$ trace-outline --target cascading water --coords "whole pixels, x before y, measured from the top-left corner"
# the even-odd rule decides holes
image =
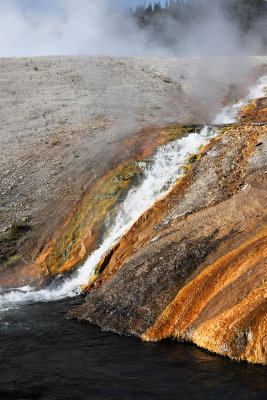
[[[114,225],[110,228],[109,233],[100,246],[89,257],[83,266],[76,271],[69,277],[63,278],[62,280],[58,277],[45,289],[34,291],[27,287],[17,289],[2,295],[0,299],[0,310],[8,309],[24,302],[33,301],[52,301],[67,297],[74,296],[80,293],[82,285],[87,283],[94,270],[95,266],[104,255],[131,226],[143,212],[147,210],[154,202],[160,198],[172,188],[176,181],[183,173],[183,166],[186,159],[190,154],[197,152],[199,148],[208,142],[210,138],[216,136],[216,129],[214,128],[205,126],[199,133],[195,132],[159,148],[153,158],[152,163],[145,163],[144,178],[141,184],[137,187],[131,189],[123,202],[119,211]]]
[[[114,225],[110,228],[109,233],[98,248],[89,257],[83,266],[69,277],[57,277],[47,288],[36,291],[28,287],[18,288],[0,295],[0,311],[4,311],[11,308],[16,307],[25,302],[53,301],[68,297],[75,296],[81,292],[81,286],[87,283],[94,270],[95,266],[105,254],[131,226],[138,218],[142,213],[152,206],[154,202],[160,198],[173,187],[176,181],[183,173],[183,166],[187,157],[191,154],[197,152],[201,146],[205,145],[211,138],[217,135],[218,130],[213,127],[205,126],[199,133],[195,132],[159,148],[153,158],[153,162],[146,165],[144,172],[144,178],[141,184],[137,187],[131,189],[123,202],[119,211]],[[264,96],[267,83],[267,76],[260,78],[254,87],[250,89],[248,96],[244,99],[233,105],[223,108],[214,120],[214,124],[227,124],[235,121],[238,113],[242,107],[254,98]]]

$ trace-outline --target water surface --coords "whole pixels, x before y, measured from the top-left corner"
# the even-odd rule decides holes
[[[189,344],[167,341],[156,343],[143,343],[139,339],[101,331],[98,327],[64,319],[64,313],[83,300],[78,297],[57,302],[47,302],[22,305],[1,315],[0,356],[0,398],[17,400],[32,399],[68,399],[72,400],[95,399],[240,399],[266,399],[267,391],[267,377],[265,367],[239,363],[214,355]]]

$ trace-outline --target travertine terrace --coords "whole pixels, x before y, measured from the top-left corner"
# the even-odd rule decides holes
[[[222,102],[230,101],[241,96],[242,90],[257,69],[262,67],[267,60],[261,57],[241,60],[224,58],[214,59],[189,58],[185,59],[96,57],[44,57],[12,59],[8,58],[0,60],[1,97],[0,104],[1,129],[0,140],[1,157],[0,162],[0,235],[1,239],[0,262],[2,270],[7,265],[13,267],[26,267],[36,260],[45,246],[69,218],[73,210],[96,182],[116,167],[140,155],[146,146],[150,148],[158,144],[151,135],[142,133],[141,129],[149,126],[156,127],[174,123],[204,123],[208,119],[207,112],[215,113]],[[209,91],[213,98],[211,103],[208,95]],[[236,84],[236,77],[243,76]],[[242,67],[242,75],[236,71]]]
[[[130,187],[132,177],[137,178],[140,171],[133,169],[132,161],[152,154],[158,144],[162,144],[194,126],[210,122],[221,106],[241,97],[253,80],[266,70],[267,59],[260,57],[243,60],[242,79],[237,80],[241,60],[192,58],[185,59],[119,58],[115,57],[43,57],[28,59],[2,59],[0,67],[1,91],[1,214],[0,229],[1,285],[7,287],[26,284],[44,285],[58,273],[63,273],[79,266],[97,244],[103,228],[101,221],[105,213],[111,213],[117,200]],[[266,363],[266,134],[266,97],[243,109],[239,123],[221,128],[219,137],[203,148],[188,172],[165,197],[144,213],[98,265],[98,274],[84,289],[87,295],[85,304],[69,313],[69,317],[90,321],[108,330],[141,336],[143,340],[158,340],[170,337],[188,340],[217,353],[252,362]],[[113,203],[93,204],[96,193],[114,194],[114,175],[119,183]]]

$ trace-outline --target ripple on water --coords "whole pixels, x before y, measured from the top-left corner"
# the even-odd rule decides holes
[[[4,399],[104,399],[170,399],[174,398],[185,399],[229,398],[234,399],[264,399],[267,388],[265,367],[239,363],[214,355],[189,344],[166,341],[158,343],[144,343],[137,339],[100,331],[96,326],[80,324],[76,321],[64,320],[63,316],[67,310],[81,303],[82,299],[78,297],[51,303],[33,303],[10,311],[1,322],[6,324],[6,330],[1,329],[0,342],[0,396]]]

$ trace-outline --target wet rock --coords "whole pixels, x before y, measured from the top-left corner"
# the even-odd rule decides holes
[[[266,271],[265,266],[267,254],[266,240],[267,204],[267,184],[266,175],[267,159],[264,155],[267,130],[266,125],[258,126],[249,123],[238,125],[230,129],[203,149],[198,160],[165,198],[159,201],[139,219],[110,252],[100,264],[98,276],[83,289],[87,295],[85,303],[68,313],[68,318],[75,318],[99,325],[102,329],[139,336],[145,340],[159,340],[169,337],[191,341],[212,351],[238,359],[259,363],[266,363]],[[260,141],[264,145],[256,146]]]
[[[128,161],[121,163],[96,182],[86,193],[62,225],[48,242],[41,244],[38,257],[31,262],[19,264],[20,257],[16,265],[16,269],[7,268],[7,264],[3,262],[0,277],[2,287],[12,287],[30,284],[40,287],[48,283],[55,275],[68,273],[74,269],[78,268],[97,247],[112,226],[119,204],[126,196],[131,187],[140,183],[144,172],[143,167],[152,160],[148,157],[153,154],[157,146],[176,139],[200,128],[196,126],[185,126],[177,124],[160,129],[156,128],[145,128],[139,134],[126,139],[121,144],[121,152]],[[2,246],[3,260],[13,254],[7,254],[6,248]],[[22,231],[27,225],[17,224],[16,229]],[[15,241],[9,243],[12,253],[14,250]],[[14,234],[14,225],[11,237],[19,239],[19,236]]]
[[[103,57],[39,57],[37,72],[27,68],[23,59],[1,59],[1,66],[1,147],[0,174],[1,212],[0,226],[1,286],[28,285],[43,286],[51,277],[78,267],[97,244],[102,234],[106,214],[112,215],[117,200],[124,196],[132,181],[138,178],[137,166],[131,162],[150,156],[158,145],[199,128],[199,124],[211,120],[221,104],[219,100],[212,105],[205,86],[203,91],[197,83],[206,76],[216,76],[224,104],[240,97],[245,87],[234,84],[223,72],[226,59],[213,63],[197,59],[142,59],[126,58],[120,65],[117,58]],[[266,99],[262,98],[243,110],[240,124],[219,128],[224,135],[209,144],[187,169],[188,173],[181,179],[170,193],[143,214],[98,265],[98,275],[84,289],[87,296],[84,304],[69,313],[69,317],[92,322],[107,330],[140,336],[145,340],[158,340],[168,337],[192,341],[212,351],[232,357],[262,363],[266,363],[266,282],[264,265],[266,254]],[[93,200],[99,192],[108,197],[107,204]],[[252,65],[262,67],[266,59],[252,58]],[[11,230],[14,221],[20,221],[21,226]],[[168,125],[168,129],[160,130],[162,125]],[[176,119],[181,125],[172,125]],[[218,75],[218,65],[223,71]],[[127,91],[122,83],[127,81]],[[182,126],[189,123],[197,126]],[[23,220],[29,214],[30,220]]]

